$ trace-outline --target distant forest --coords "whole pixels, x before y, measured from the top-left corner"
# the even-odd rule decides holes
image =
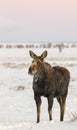
[[[69,48],[69,47],[73,48],[77,48],[77,43],[54,43],[48,42],[50,43],[0,43],[0,49],[3,48],[58,48],[60,52],[61,52],[63,48]]]

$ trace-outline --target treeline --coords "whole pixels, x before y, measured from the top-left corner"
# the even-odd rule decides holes
[[[51,43],[0,43],[0,48],[59,48],[60,52],[63,48],[70,48],[68,47],[75,48],[77,47],[77,43],[53,43],[49,42]]]

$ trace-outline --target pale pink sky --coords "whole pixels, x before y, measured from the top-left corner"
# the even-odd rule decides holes
[[[42,41],[47,42],[51,41],[52,42],[56,42],[60,41],[62,42],[77,41],[77,0],[0,0],[0,41],[18,41],[23,42],[21,41],[30,42],[40,42]]]

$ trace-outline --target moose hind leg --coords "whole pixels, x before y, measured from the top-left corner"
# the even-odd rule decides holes
[[[57,99],[60,105],[60,121],[63,121],[64,117],[65,108],[66,104],[66,97],[61,97],[57,98]]]
[[[50,95],[47,99],[48,99],[48,110],[49,116],[49,120],[52,120],[52,109],[53,103],[53,99]]]
[[[35,100],[37,109],[37,123],[40,122],[40,113],[41,101],[41,97],[39,96],[35,96]]]

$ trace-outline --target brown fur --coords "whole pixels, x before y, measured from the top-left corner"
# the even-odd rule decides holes
[[[67,94],[68,92],[68,87],[70,79],[70,72],[65,68],[59,66],[51,67],[51,65],[45,62],[44,63],[44,59],[47,55],[47,51],[44,51],[41,56],[38,56],[31,51],[30,52],[30,56],[34,59],[30,67],[29,66],[29,71],[28,73],[34,76],[33,81],[34,98],[36,103],[37,111],[37,124],[40,120],[40,112],[41,100],[41,96],[43,96],[47,97],[48,101],[48,106],[49,120],[52,120],[52,110],[53,102],[53,98],[56,97],[60,105],[60,121],[63,121],[65,108]]]

